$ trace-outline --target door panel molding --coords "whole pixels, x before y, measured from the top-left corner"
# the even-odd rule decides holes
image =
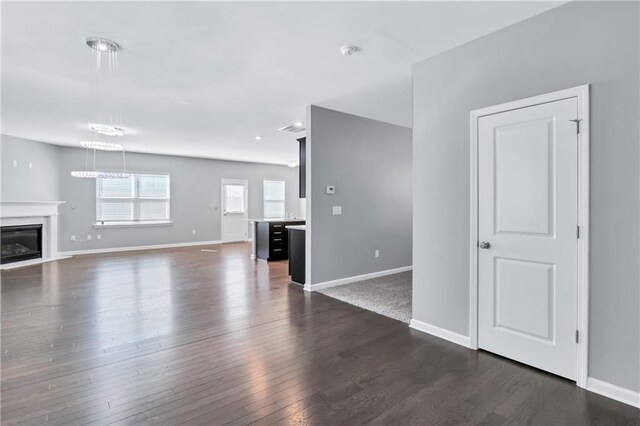
[[[577,99],[579,125],[578,142],[578,224],[579,228],[577,278],[577,315],[576,322],[579,334],[577,346],[576,373],[576,382],[579,387],[586,388],[588,372],[589,302],[589,144],[590,137],[589,84],[524,99],[471,111],[470,116],[470,238],[469,321],[469,347],[478,350],[478,305],[479,301],[478,250],[479,213],[478,208],[478,169],[479,119],[486,116],[573,98]]]

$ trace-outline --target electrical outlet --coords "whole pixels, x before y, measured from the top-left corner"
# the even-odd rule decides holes
[[[193,236],[194,235],[196,234],[196,230],[194,228],[192,231]]]
[[[76,237],[75,235],[71,235],[70,239],[72,240],[70,241],[76,241]]]
[[[374,257],[377,258],[380,256],[380,252],[377,248],[374,252]]]
[[[92,235],[87,235],[87,241],[93,240],[92,239]]]
[[[32,162],[28,162],[28,166],[30,170],[31,169],[33,168],[33,164]]]
[[[14,167],[18,167],[18,162],[17,160],[13,160],[12,162],[12,166]]]
[[[97,234],[96,237],[98,240],[101,240],[101,234]]]
[[[341,215],[342,213],[342,206],[333,206],[332,209],[332,214],[335,215]]]

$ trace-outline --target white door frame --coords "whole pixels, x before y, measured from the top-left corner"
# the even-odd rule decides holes
[[[237,184],[244,185],[245,189],[246,215],[248,219],[249,201],[249,193],[248,195],[249,185],[248,180],[242,179],[231,179],[221,178],[221,184],[220,188],[221,202],[220,206],[221,208],[221,234],[220,241],[224,244],[224,213],[225,201],[224,199],[225,195],[224,188],[225,184]],[[246,235],[245,242],[248,238],[248,231],[246,231]],[[247,222],[246,226],[248,226],[248,221]]]
[[[588,362],[589,312],[589,147],[590,116],[589,111],[589,84],[472,111],[470,115],[470,183],[471,187],[470,210],[470,242],[469,321],[470,348],[478,350],[478,207],[478,125],[481,117],[536,105],[577,97],[579,126],[578,143],[578,215],[579,237],[577,241],[578,246],[577,303],[577,327],[579,334],[577,346],[577,386],[587,388]]]

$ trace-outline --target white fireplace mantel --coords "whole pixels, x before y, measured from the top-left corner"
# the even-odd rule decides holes
[[[60,256],[58,249],[58,218],[59,206],[65,201],[0,201],[0,226],[7,226],[37,224],[42,224],[42,258],[0,265],[1,270],[9,269],[63,259],[71,256]]]

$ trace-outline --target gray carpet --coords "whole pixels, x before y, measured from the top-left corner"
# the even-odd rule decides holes
[[[380,314],[409,324],[411,318],[412,288],[412,273],[410,271],[401,273],[321,290],[317,292],[345,302]]]

